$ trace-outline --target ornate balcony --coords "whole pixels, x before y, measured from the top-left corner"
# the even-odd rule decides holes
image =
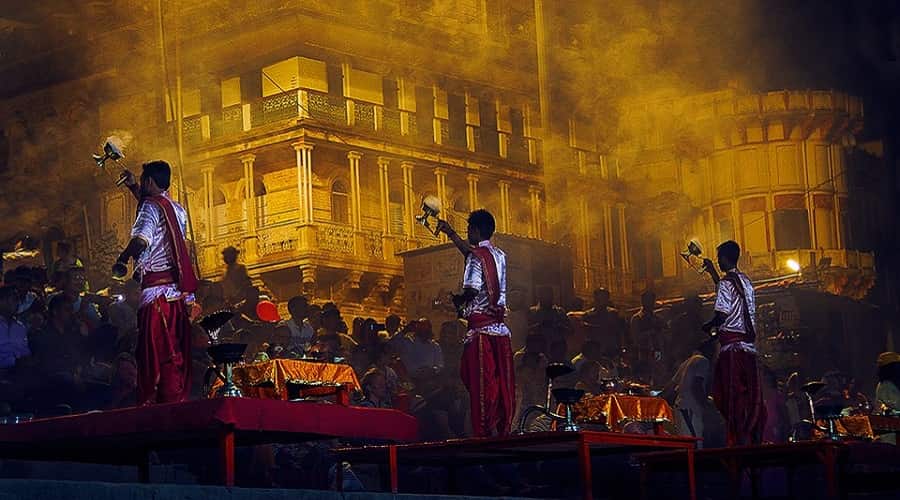
[[[271,266],[281,266],[302,260],[310,260],[319,265],[341,268],[373,265],[385,269],[395,268],[399,272],[400,262],[394,253],[404,250],[428,246],[440,242],[435,239],[408,239],[404,237],[386,236],[379,231],[365,230],[354,230],[351,226],[318,221],[312,224],[301,224],[296,219],[259,227],[254,235],[248,232],[244,221],[233,221],[221,226],[212,242],[202,243],[199,255],[201,273],[205,278],[221,275],[224,270],[220,252],[230,245],[240,250],[245,264],[250,268],[263,270]]]

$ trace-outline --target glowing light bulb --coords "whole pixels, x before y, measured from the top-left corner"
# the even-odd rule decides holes
[[[796,260],[792,259],[788,259],[786,263],[787,268],[793,272],[798,272],[802,269],[800,265]]]

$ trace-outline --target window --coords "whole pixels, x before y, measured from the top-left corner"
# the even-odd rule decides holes
[[[734,239],[734,233],[733,220],[729,218],[717,220],[718,238],[720,242],[722,242]]]
[[[465,95],[448,94],[449,137],[449,141],[450,145],[464,149],[467,147],[466,129],[466,112]]]
[[[433,122],[435,106],[434,103],[434,92],[432,87],[417,87],[415,92],[417,115],[416,120],[418,137],[422,142],[429,143],[434,143],[434,133]]]
[[[349,193],[345,184],[342,181],[338,180],[332,184],[331,193],[331,220],[336,223],[345,224],[349,223]]]
[[[782,209],[774,211],[775,237],[775,245],[777,250],[807,249],[810,248],[810,236],[808,216],[806,209]]]
[[[495,155],[499,155],[499,140],[497,128],[497,121],[496,104],[493,99],[479,99],[478,103],[479,107],[479,115],[481,127],[480,134],[480,138],[481,152]]]
[[[776,250],[810,249],[811,245],[810,230],[807,210],[803,194],[788,194],[784,195],[776,195],[774,199],[775,206],[774,219],[775,246]]]

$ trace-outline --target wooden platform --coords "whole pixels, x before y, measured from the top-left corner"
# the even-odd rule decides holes
[[[694,457],[697,439],[692,437],[581,431],[577,432],[544,432],[498,438],[475,438],[416,444],[375,446],[334,449],[335,453],[343,460],[353,463],[387,464],[389,468],[391,492],[399,493],[398,476],[398,465],[422,465],[447,467],[452,470],[461,466],[503,463],[519,463],[565,457],[577,457],[582,488],[582,498],[593,499],[591,457],[606,454],[629,453],[642,450],[678,450],[668,452],[677,457],[687,468],[690,498],[696,498],[694,479]],[[341,485],[342,481],[338,479],[337,484]]]
[[[292,443],[331,438],[365,439],[404,442],[414,441],[418,436],[418,427],[416,419],[399,411],[351,407],[334,404],[241,398],[220,398],[115,410],[36,420],[20,424],[0,426],[0,459],[43,460],[135,465],[140,468],[142,480],[149,480],[147,456],[153,450],[216,447],[222,472],[222,485],[234,485],[234,446],[273,443]]]

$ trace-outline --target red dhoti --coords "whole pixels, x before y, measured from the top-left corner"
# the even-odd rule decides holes
[[[757,367],[757,358],[756,353],[738,350],[727,350],[720,353],[714,369],[712,393],[715,404],[725,420],[728,446],[759,444],[766,419],[766,411],[763,402]]]
[[[475,333],[465,345],[460,368],[462,380],[469,392],[473,433],[475,437],[504,436],[509,434],[515,409],[515,388],[512,347],[509,337]]]
[[[167,301],[165,296],[160,296],[152,302],[141,307],[138,312],[139,329],[138,344],[136,349],[137,379],[137,406],[148,404],[185,401],[189,396],[191,372],[191,326],[187,308],[184,300]]]

